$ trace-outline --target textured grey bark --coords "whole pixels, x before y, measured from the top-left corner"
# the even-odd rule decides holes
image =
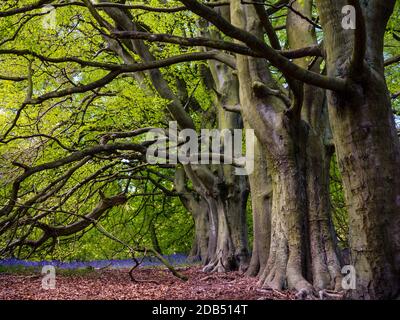
[[[264,60],[249,57],[237,56],[237,65],[240,84],[240,95],[243,118],[255,129],[258,138],[266,152],[269,173],[272,179],[271,241],[267,261],[261,268],[260,285],[277,289],[294,288],[303,293],[310,294],[315,290],[328,289],[337,289],[340,284],[340,266],[335,246],[332,224],[330,217],[329,192],[329,166],[331,149],[325,146],[325,133],[327,124],[324,91],[307,85],[297,92],[301,100],[293,101],[292,110],[288,110],[287,100],[279,97],[286,94],[273,80],[268,70],[268,66]],[[262,36],[262,28],[253,7],[241,5],[240,1],[234,1],[231,5],[231,14],[235,25],[248,30],[254,35]],[[307,26],[304,38],[299,38],[306,42],[315,39],[308,35],[309,26]],[[292,21],[288,21],[288,28],[298,27]],[[301,45],[297,41],[291,45],[296,48]],[[297,115],[296,108],[303,111]]]
[[[272,194],[272,183],[271,178],[268,174],[267,163],[265,151],[260,143],[256,141],[254,158],[254,169],[253,173],[249,175],[249,182],[251,194],[253,221],[253,245],[251,259],[248,269],[246,273],[251,276],[255,276],[260,275],[268,260],[269,250],[271,239],[271,216]]]
[[[350,91],[346,94],[335,92],[328,92],[329,113],[339,164],[343,179],[347,207],[349,214],[351,264],[356,268],[357,284],[356,289],[349,291],[349,297],[364,299],[385,299],[394,297],[399,294],[400,284],[399,278],[400,272],[400,144],[396,133],[389,95],[384,76],[383,59],[383,41],[386,24],[395,4],[395,0],[361,2],[361,8],[365,21],[365,57],[358,55],[360,61],[354,61],[354,51],[362,49],[361,38],[353,30],[343,30],[339,17],[331,12],[339,12],[345,1],[316,1],[325,35],[326,57],[328,75],[348,78]],[[361,65],[357,73],[353,73],[354,65]]]
[[[190,261],[200,261],[207,264],[208,252],[209,222],[209,209],[207,203],[199,194],[194,191],[189,190],[186,186],[187,179],[184,168],[181,166],[177,166],[175,173],[175,179],[174,183],[176,191],[180,193],[180,200],[185,207],[192,215],[194,222],[194,227],[195,229],[192,247],[188,259]]]
[[[264,60],[241,56],[237,56],[237,66],[240,85],[240,97],[243,117],[255,130],[258,139],[266,150],[269,172],[272,178],[272,185],[273,193],[271,219],[271,243],[267,262],[263,269],[261,277],[261,284],[278,289],[283,289],[287,285],[300,290],[304,289],[311,293],[312,287],[303,276],[303,264],[305,256],[304,248],[304,237],[305,231],[303,226],[306,210],[306,195],[302,170],[300,166],[299,149],[296,142],[300,128],[293,125],[285,113],[286,107],[284,99],[260,92],[258,84],[278,90],[269,72],[267,64]],[[231,6],[231,16],[234,24],[247,30],[260,37],[262,31],[254,10],[251,6],[244,6],[238,1],[232,1]]]
[[[341,291],[341,271],[336,238],[332,221],[329,188],[329,177],[331,158],[334,148],[332,144],[325,90],[305,84],[303,88],[303,97],[301,113],[301,120],[307,129],[304,153],[306,154],[305,163],[308,207],[307,220],[309,255],[309,265],[313,286],[317,289],[333,288]],[[302,2],[293,2],[292,6],[296,11],[288,11],[287,28],[288,44],[291,49],[299,49],[317,44],[314,28],[301,16],[295,12],[300,12],[303,16],[311,18],[313,0],[306,0]],[[310,58],[295,59],[295,63],[302,67],[320,73],[322,59],[316,58],[310,62]]]

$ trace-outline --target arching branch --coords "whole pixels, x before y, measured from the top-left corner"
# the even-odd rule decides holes
[[[251,49],[260,53],[265,58],[270,61],[272,65],[278,68],[281,72],[287,76],[304,82],[316,86],[334,91],[347,91],[347,86],[346,81],[342,79],[325,76],[306,70],[296,65],[272,48],[267,45],[261,40],[247,31],[238,28],[234,26],[213,10],[195,0],[179,0],[190,10],[213,24],[221,31],[227,35],[246,44]]]

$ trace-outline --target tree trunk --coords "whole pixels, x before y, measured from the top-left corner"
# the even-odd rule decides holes
[[[233,165],[211,165],[215,178],[208,186],[206,194],[210,209],[209,214],[210,228],[208,264],[203,268],[206,272],[238,270],[244,271],[248,268],[249,259],[246,210],[249,191],[246,177],[236,175]],[[208,69],[210,76],[205,83],[209,90],[215,92],[214,99],[214,107],[217,118],[219,131],[228,130],[243,129],[243,122],[239,113],[230,111],[239,105],[238,80],[232,69],[220,62],[214,61],[208,61]],[[213,39],[219,39],[220,35],[206,24],[201,26],[202,36],[206,35]],[[225,18],[229,19],[229,7],[215,8]],[[222,136],[223,150],[229,146]],[[231,150],[233,150],[233,142],[231,142]]]
[[[209,232],[209,225],[208,208],[206,202],[202,200],[196,205],[196,209],[191,211],[194,221],[195,233],[191,250],[189,254],[188,260],[193,262],[197,261],[201,261],[203,264],[207,263],[208,244]]]
[[[305,252],[305,230],[304,226],[307,206],[304,165],[299,147],[295,142],[300,136],[301,128],[288,117],[285,111],[286,107],[284,100],[279,97],[262,92],[258,88],[264,86],[274,89],[279,90],[270,73],[265,60],[241,56],[237,56],[237,66],[240,85],[240,98],[243,118],[255,129],[256,136],[267,152],[268,167],[272,180],[273,192],[271,218],[271,240],[268,258],[266,265],[262,266],[263,270],[260,279],[260,284],[277,289],[282,289],[286,286],[311,293],[313,287],[304,277],[306,257]],[[239,0],[231,2],[231,17],[234,24],[262,37],[262,30],[253,6],[244,5]]]
[[[301,119],[305,123],[307,130],[305,146],[306,177],[308,208],[308,238],[309,248],[309,277],[317,290],[328,288],[341,290],[341,271],[336,238],[331,215],[329,180],[330,166],[333,149],[327,109],[325,90],[309,85],[303,85],[303,97],[301,113]],[[305,0],[301,2],[292,1],[291,5],[294,10],[289,10],[287,18],[287,36],[290,49],[298,49],[318,44],[314,28],[304,17],[312,18],[312,0]],[[322,59],[316,57],[311,63],[307,57],[293,61],[298,65],[306,69],[319,73]]]
[[[175,178],[174,183],[176,191],[180,193],[180,200],[185,207],[192,215],[194,222],[194,234],[192,246],[188,259],[190,261],[200,261],[205,264],[207,263],[208,251],[209,225],[209,212],[207,203],[200,195],[193,191],[191,193],[186,186],[186,180],[187,180],[184,168],[178,165],[175,172]]]
[[[248,192],[245,177],[234,177],[232,165],[222,166],[217,166],[217,170],[212,171],[212,166],[204,165],[189,165],[184,166],[187,176],[191,179],[196,192],[201,196],[208,205],[209,224],[210,230],[208,240],[207,257],[202,260],[209,264],[204,269],[212,271],[226,271],[246,268],[248,261],[246,213],[246,205]],[[240,116],[223,111],[223,106],[230,103],[237,98],[237,81],[229,69],[229,73],[226,66],[221,64],[222,68],[214,73],[216,82],[215,88],[219,95],[216,100],[216,107],[218,111],[218,129],[231,129],[240,128]],[[160,97],[172,101],[167,107],[171,115],[177,122],[180,129],[195,129],[194,123],[185,107],[159,69],[153,69],[146,72]],[[106,12],[115,22],[118,30],[137,31],[141,28],[133,21],[129,11],[117,8],[106,8]],[[156,60],[146,44],[141,40],[131,39],[127,46],[145,62],[150,62]],[[198,235],[200,239],[205,240],[203,235]],[[221,79],[221,75],[226,78]]]
[[[370,88],[360,100],[350,102],[347,98],[344,103],[339,105],[330,99],[331,107],[330,114],[337,152],[338,160],[343,180],[346,202],[349,214],[350,245],[351,263],[355,267],[357,278],[357,288],[349,294],[354,298],[371,299],[390,298],[395,296],[399,290],[400,244],[399,240],[400,228],[400,160],[399,143],[394,128],[391,112],[391,106],[386,94],[383,79],[377,79],[366,85]]]
[[[256,141],[254,158],[254,169],[253,173],[249,175],[249,181],[251,193],[253,220],[253,245],[251,259],[247,272],[247,275],[254,276],[260,275],[267,262],[271,238],[271,216],[272,194],[272,183],[271,178],[267,173],[267,168],[266,155],[260,143]]]
[[[202,269],[206,272],[225,272],[245,268],[247,262],[246,260],[248,256],[247,249],[241,243],[242,236],[240,228],[234,226],[241,225],[234,220],[240,218],[241,209],[230,207],[228,206],[218,199],[213,201],[212,209],[214,218],[216,218],[216,232],[213,234],[217,237],[213,240],[216,246],[208,246],[215,250],[209,252],[209,263]]]
[[[342,278],[340,261],[337,247],[336,234],[334,230],[331,214],[331,210],[329,192],[329,179],[331,152],[322,142],[320,135],[316,135],[311,127],[307,141],[307,159],[307,175],[308,213],[309,244],[310,248],[312,281],[314,287],[318,290],[330,288],[341,292],[341,282]]]
[[[341,26],[341,20],[332,12],[339,11],[346,1],[338,1],[333,5],[329,5],[324,1],[317,1],[322,23],[326,37],[327,65],[328,75],[347,78],[349,83],[349,93],[328,92],[329,113],[339,165],[343,179],[346,202],[349,214],[350,244],[351,263],[356,269],[356,289],[349,291],[349,296],[358,299],[386,299],[395,297],[399,293],[400,285],[399,277],[400,273],[400,144],[396,132],[389,95],[384,77],[383,58],[383,41],[386,24],[393,10],[395,0],[361,2],[361,9],[365,18],[366,52],[361,68],[357,73],[353,73],[353,66],[361,61],[351,60],[360,45],[360,38],[357,30],[344,30]]]
[[[160,247],[156,232],[155,225],[154,226],[154,221],[151,221],[149,226],[149,230],[151,238],[152,246],[154,250],[158,252],[158,253],[162,255],[161,247]]]
[[[270,173],[272,178],[273,190],[271,232],[271,243],[268,261],[259,281],[263,286],[281,290],[287,287],[301,291],[312,292],[312,285],[305,279],[306,253],[306,227],[305,223],[307,218],[307,196],[306,191],[304,166],[305,162],[298,146],[293,144],[292,131],[283,117],[282,122],[282,130],[276,132],[282,139],[281,143],[275,143],[273,152],[269,153]]]
[[[240,83],[240,95],[243,117],[254,129],[267,154],[269,172],[272,178],[273,190],[271,220],[271,241],[268,259],[260,278],[260,284],[277,289],[293,288],[303,293],[310,294],[316,289],[337,288],[340,278],[340,268],[333,239],[330,215],[328,185],[329,157],[325,155],[323,140],[314,126],[314,122],[309,123],[307,118],[304,120],[286,105],[286,100],[282,97],[285,93],[274,81],[264,60],[249,57],[237,56],[237,66]],[[246,29],[262,38],[262,28],[253,6],[242,6],[239,0],[231,2],[231,16],[236,26]],[[307,106],[309,113],[312,106],[318,104],[318,109],[321,114],[324,99],[317,99],[313,100],[314,88],[306,87],[299,106]],[[321,161],[318,167],[312,168],[317,161]],[[310,118],[315,122],[315,117]]]
[[[233,180],[237,183],[229,183],[225,176],[220,180],[216,181],[214,174],[212,180],[212,185],[206,186],[203,184],[206,179],[200,180],[198,177],[203,175],[203,166],[193,166],[189,167],[185,167],[187,173],[198,193],[202,194],[208,206],[208,221],[209,227],[207,253],[206,264],[204,268],[204,272],[223,272],[237,270],[245,270],[248,266],[249,255],[248,250],[246,216],[246,206],[248,195],[247,185],[244,177],[241,181]],[[228,165],[225,167],[232,167]]]

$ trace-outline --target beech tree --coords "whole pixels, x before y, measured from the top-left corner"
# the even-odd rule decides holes
[[[117,206],[127,206],[133,198],[144,196],[141,185],[149,183],[166,197],[177,197],[193,217],[195,234],[190,256],[203,262],[205,272],[240,270],[259,277],[260,286],[278,289],[297,289],[299,297],[328,294],[326,290],[341,291],[343,262],[332,217],[330,187],[330,172],[333,159],[337,160],[342,178],[348,216],[350,263],[356,270],[356,289],[347,291],[348,297],[359,299],[384,299],[398,296],[400,288],[400,146],[393,115],[396,110],[399,86],[397,78],[387,71],[399,67],[397,24],[399,4],[394,0],[354,0],[200,1],[196,0],[135,2],[119,1],[69,1],[41,0],[2,4],[0,15],[1,31],[0,54],[3,67],[0,76],[4,105],[1,109],[5,123],[0,139],[3,156],[0,232],[4,238],[1,255],[11,255],[28,247],[34,251],[59,238],[70,237],[95,225]],[[176,121],[179,130],[192,129],[200,136],[202,128],[234,130],[245,128],[255,130],[254,172],[247,177],[235,175],[235,164],[198,164],[194,163],[149,165],[145,155],[154,142],[142,137],[157,127],[167,141],[170,137],[167,132],[169,121]],[[249,192],[253,217],[253,243],[251,258],[247,238],[246,210]],[[40,23],[47,17],[56,17],[56,27],[52,29]],[[220,153],[232,143],[225,140]],[[153,228],[153,247],[158,246]],[[385,42],[395,44],[385,49]]]

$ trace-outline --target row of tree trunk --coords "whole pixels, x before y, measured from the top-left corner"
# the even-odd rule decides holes
[[[365,23],[367,49],[359,71],[354,77],[351,59],[354,54],[355,32],[342,29],[340,16],[334,15],[346,4],[346,0],[330,1],[317,0],[316,4],[324,31],[325,66],[322,70],[322,59],[297,59],[295,64],[318,73],[349,80],[347,93],[330,91],[303,83],[286,75],[286,81],[290,86],[290,92],[274,78],[268,60],[236,54],[236,72],[219,62],[208,62],[206,85],[216,93],[214,101],[218,129],[254,128],[257,139],[255,148],[254,171],[248,178],[234,175],[234,168],[229,165],[187,165],[177,168],[175,185],[183,203],[192,214],[195,222],[195,237],[191,256],[204,262],[204,271],[246,270],[249,275],[258,276],[262,286],[278,289],[293,288],[305,295],[311,295],[323,289],[342,290],[341,258],[337,246],[330,208],[329,177],[331,159],[335,150],[342,175],[349,218],[351,263],[356,271],[356,288],[347,292],[350,297],[370,299],[395,297],[399,293],[400,245],[400,143],[396,133],[389,96],[384,77],[383,58],[383,40],[386,24],[394,5],[395,0],[365,2],[361,6],[362,13],[369,18]],[[313,27],[305,17],[311,18],[313,0],[291,2],[292,10],[288,10],[287,25],[288,47],[295,49],[317,44],[317,38]],[[263,40],[267,27],[255,5],[248,5],[239,0],[230,0],[230,6],[215,9],[225,20]],[[171,101],[168,109],[173,120],[177,121],[180,129],[196,128],[178,95],[174,93],[160,71],[157,69],[147,72],[154,88],[160,96]],[[140,31],[127,12],[119,9],[105,9],[119,30]],[[246,209],[249,190],[253,212],[253,250],[250,258],[247,240]],[[155,59],[143,41],[131,40],[124,44],[145,61],[151,61]],[[207,24],[199,27],[208,38],[218,39],[221,35]],[[117,46],[114,50],[126,61],[133,58]],[[278,40],[269,33],[271,45],[281,50]]]
[[[196,252],[206,265],[205,271],[223,271],[235,269],[247,269],[247,274],[260,277],[260,285],[276,289],[293,288],[307,295],[315,294],[319,289],[343,290],[341,269],[343,265],[337,245],[331,214],[329,187],[329,177],[331,158],[335,150],[342,174],[349,219],[350,263],[355,269],[356,287],[346,293],[349,297],[367,299],[392,298],[399,294],[400,178],[400,147],[394,124],[389,96],[384,77],[382,43],[373,44],[369,45],[364,63],[369,65],[356,78],[352,78],[353,94],[339,93],[300,83],[289,109],[285,99],[263,87],[286,93],[273,78],[268,63],[262,59],[236,55],[237,74],[233,75],[220,66],[209,64],[214,70],[214,80],[225,79],[224,85],[230,85],[223,92],[238,92],[238,100],[222,98],[240,106],[244,126],[254,129],[258,139],[255,150],[255,170],[249,177],[253,215],[253,249],[250,262],[245,248],[245,196],[238,190],[238,178],[225,173],[223,179],[228,187],[225,192],[202,194],[208,206],[201,206],[202,213],[192,210],[196,223]],[[353,35],[342,30],[326,1],[316,1],[325,33],[326,69],[321,71],[321,59],[297,59],[296,64],[315,72],[325,72],[331,76],[347,77],[350,67],[348,59],[351,55]],[[287,25],[288,45],[292,50],[317,44],[314,28],[300,15],[311,17],[312,1],[293,2],[293,11],[288,12]],[[234,25],[263,39],[264,31],[255,7],[243,5],[240,0],[232,0],[229,12],[219,8],[219,13]],[[383,38],[384,27],[394,2],[378,8],[362,7],[364,14],[372,18],[366,22],[366,36]],[[336,8],[340,9],[343,1],[337,1]],[[206,237],[211,251],[205,249]],[[226,112],[221,112],[219,118],[227,117]],[[220,119],[220,129],[233,126],[223,126]],[[381,27],[376,29],[377,18]]]

